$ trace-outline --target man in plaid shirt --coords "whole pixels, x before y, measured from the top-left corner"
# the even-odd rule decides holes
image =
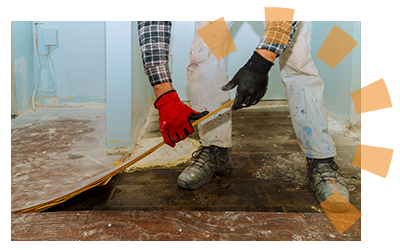
[[[267,91],[268,81],[268,74],[276,58],[279,57],[280,73],[284,86],[293,125],[299,144],[307,159],[308,174],[320,203],[326,200],[336,190],[344,197],[325,204],[327,209],[341,211],[349,209],[349,195],[346,184],[342,181],[337,171],[338,167],[332,158],[336,155],[336,148],[328,133],[328,123],[323,94],[324,86],[312,59],[310,51],[310,33],[309,22],[271,22],[265,23],[266,31],[248,62],[229,81],[226,71],[226,57],[218,61],[196,31],[208,24],[208,22],[196,22],[194,39],[191,46],[190,59],[191,63],[187,68],[190,98],[193,109],[182,103],[172,85],[171,75],[168,65],[168,57],[172,23],[168,21],[138,21],[139,39],[145,72],[154,90],[157,99],[154,104],[159,112],[160,129],[165,143],[172,146],[194,132],[189,120],[197,120],[207,113],[218,108],[230,100],[229,90],[237,87],[235,100],[231,109],[226,108],[198,124],[201,147],[192,163],[178,176],[178,185],[183,188],[194,189],[201,187],[209,181],[215,172],[222,172],[230,169],[232,162],[227,149],[231,146],[232,123],[231,122],[231,111],[257,104]],[[265,42],[272,41],[270,35],[278,37],[289,37],[289,45]],[[226,22],[229,30],[235,22]],[[204,110],[201,113],[194,110]]]

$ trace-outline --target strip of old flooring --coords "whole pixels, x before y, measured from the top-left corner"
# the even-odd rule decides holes
[[[149,241],[186,241],[190,240],[245,241],[253,240],[262,241],[290,241],[294,240],[313,241],[361,241],[361,218],[342,234],[338,233],[329,219],[325,214],[309,213],[273,213],[251,212],[203,212],[193,211],[189,212],[167,211],[156,211],[152,212],[136,211],[80,211],[78,212],[62,212],[30,214],[14,214],[11,218],[11,240],[16,241],[41,241],[45,240],[76,241],[80,240],[91,241],[134,241],[140,240]]]

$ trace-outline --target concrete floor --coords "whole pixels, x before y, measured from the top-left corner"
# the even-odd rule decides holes
[[[93,188],[63,203],[48,209],[47,212],[58,211],[99,210],[139,210],[146,211],[161,210],[184,211],[237,211],[260,212],[298,212],[323,213],[307,180],[305,158],[298,145],[285,102],[267,101],[260,104],[253,108],[238,111],[233,113],[233,147],[229,150],[234,163],[231,171],[215,175],[213,179],[205,186],[196,190],[185,190],[176,185],[176,179],[180,173],[187,165],[191,153],[198,145],[196,141],[198,134],[196,129],[191,139],[181,143],[182,147],[176,147],[173,152],[169,147],[164,146],[125,172],[120,173],[113,177],[107,185]],[[338,155],[334,158],[341,169],[342,176],[350,188],[351,202],[361,212],[361,169],[351,166],[357,145],[360,141],[360,132],[352,132],[348,130],[338,121],[330,117],[330,133],[337,146]],[[152,108],[131,158],[141,151],[145,151],[153,145],[152,141],[160,139],[156,111]],[[76,116],[84,116],[81,110],[77,109],[70,112],[76,112]],[[51,108],[44,112],[54,112]],[[72,162],[67,157],[64,162]],[[110,158],[109,165],[115,159]]]

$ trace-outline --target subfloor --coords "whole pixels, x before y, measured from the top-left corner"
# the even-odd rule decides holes
[[[163,215],[170,219],[168,223],[164,222],[165,226],[185,221],[182,217],[194,216],[191,211],[201,211],[199,215],[226,220],[227,214],[232,213],[247,219],[254,217],[256,221],[265,217],[282,220],[282,227],[289,227],[294,218],[305,221],[314,225],[323,220],[328,225],[329,221],[317,201],[313,192],[308,183],[305,157],[298,146],[286,103],[278,101],[266,101],[254,107],[233,112],[233,145],[230,152],[234,164],[230,171],[215,175],[208,184],[196,190],[186,190],[179,187],[176,180],[181,171],[188,166],[191,154],[199,145],[196,141],[198,137],[197,128],[189,140],[178,143],[172,154],[166,145],[129,169],[116,175],[104,186],[95,187],[41,213],[35,215],[13,215],[12,220],[14,239],[45,239],[46,237],[39,238],[19,237],[18,224],[40,221],[40,217],[53,218],[54,226],[63,225],[69,213],[72,217],[85,214],[85,223],[90,223],[89,217],[95,220],[109,216],[122,223],[116,213],[127,213],[137,219],[126,223],[146,223],[155,216],[160,219]],[[46,140],[51,147],[35,152],[47,154],[39,151],[50,151],[54,153],[40,162],[42,170],[55,156],[66,168],[78,159],[84,160],[93,168],[102,166],[112,168],[114,160],[119,160],[122,156],[109,156],[98,152],[101,144],[98,140],[90,142],[96,127],[89,126],[94,119],[103,117],[95,114],[105,112],[104,108],[46,108],[37,113],[42,117],[29,117],[36,131],[20,131],[20,135],[39,133],[41,128],[48,134]],[[361,170],[351,165],[357,145],[360,141],[360,132],[356,133],[349,131],[338,121],[330,118],[330,133],[336,144],[338,154],[335,159],[350,190],[351,204],[361,211]],[[61,119],[63,115],[53,115],[61,110],[67,110],[70,114],[69,123],[71,135],[65,135],[69,140],[79,144],[83,142],[99,146],[86,146],[86,150],[70,148],[64,149],[59,146],[68,147],[63,140],[53,135],[51,128],[39,124],[43,122],[51,123],[51,119]],[[138,140],[136,150],[128,160],[135,157],[137,153],[147,150],[146,146],[154,146],[160,139],[157,117],[152,108]],[[318,229],[321,234],[308,239],[318,240],[361,240],[361,225],[360,220],[345,233],[339,236],[331,224]],[[19,176],[14,167],[28,162],[32,152],[21,150],[25,147],[20,146],[21,151],[12,152],[12,161],[22,161],[13,163],[12,180]],[[280,228],[281,233],[271,240],[293,239],[293,231],[297,232],[299,237],[307,240],[300,228],[287,230]],[[230,230],[244,226],[239,220],[234,228],[231,224]],[[13,186],[11,191],[18,190],[21,194],[25,191]],[[66,155],[62,158],[58,151],[63,151]],[[203,227],[207,227],[207,222],[200,221]],[[80,172],[75,174],[76,178],[85,173]],[[154,235],[145,239],[158,239]],[[24,145],[31,145],[25,138]],[[78,126],[71,116],[80,122]],[[17,129],[29,129],[20,125]],[[77,219],[77,225],[85,225]],[[111,223],[101,227],[105,230]],[[195,239],[207,239],[202,236]]]
[[[50,211],[105,210],[136,210],[147,211],[162,210],[185,211],[230,211],[323,213],[308,182],[305,157],[298,145],[285,102],[269,101],[252,108],[237,111],[233,113],[233,145],[230,152],[234,164],[230,171],[215,175],[208,184],[196,190],[186,190],[179,187],[176,180],[182,170],[188,166],[189,162],[176,161],[178,165],[174,165],[169,162],[168,153],[178,160],[176,150],[189,157],[192,151],[196,148],[190,139],[184,146],[193,149],[188,152],[178,147],[178,143],[175,151],[171,150],[166,153],[157,151],[142,161],[149,163],[142,166],[139,161],[138,166],[116,175],[111,180],[106,186],[96,187],[81,194],[64,203],[47,210]],[[360,169],[351,165],[354,157],[357,143],[360,143],[358,135],[346,129],[337,121],[330,119],[331,134],[336,144],[338,153],[335,159],[341,170],[342,175],[350,189],[351,203],[361,212],[361,173]],[[138,143],[152,141],[153,145],[137,149],[142,152],[155,145],[154,141],[160,138],[157,116],[154,112],[150,112],[148,120],[145,125]],[[196,129],[191,138],[198,139],[198,134]],[[156,166],[158,161],[166,164]],[[164,144],[165,150],[170,150]]]

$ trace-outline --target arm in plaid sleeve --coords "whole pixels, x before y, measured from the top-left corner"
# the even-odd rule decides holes
[[[150,83],[153,86],[163,83],[172,82],[171,75],[168,65],[168,57],[172,23],[169,21],[138,21],[138,25],[139,41],[140,47],[142,54],[143,65],[145,74],[147,75]]]
[[[266,31],[260,41],[257,47],[257,49],[262,49],[270,51],[278,55],[277,56],[277,57],[284,52],[288,45],[292,41],[293,37],[294,34],[297,28],[299,21],[293,21],[291,25],[278,25],[283,23],[285,22],[272,22],[266,23]],[[276,43],[270,44],[272,43],[266,43],[267,35],[269,40],[271,40],[271,35],[274,36],[273,41],[276,41],[276,37],[281,38],[285,41],[285,34],[287,38],[287,34],[289,31],[290,28],[289,39],[288,44],[280,44]]]

